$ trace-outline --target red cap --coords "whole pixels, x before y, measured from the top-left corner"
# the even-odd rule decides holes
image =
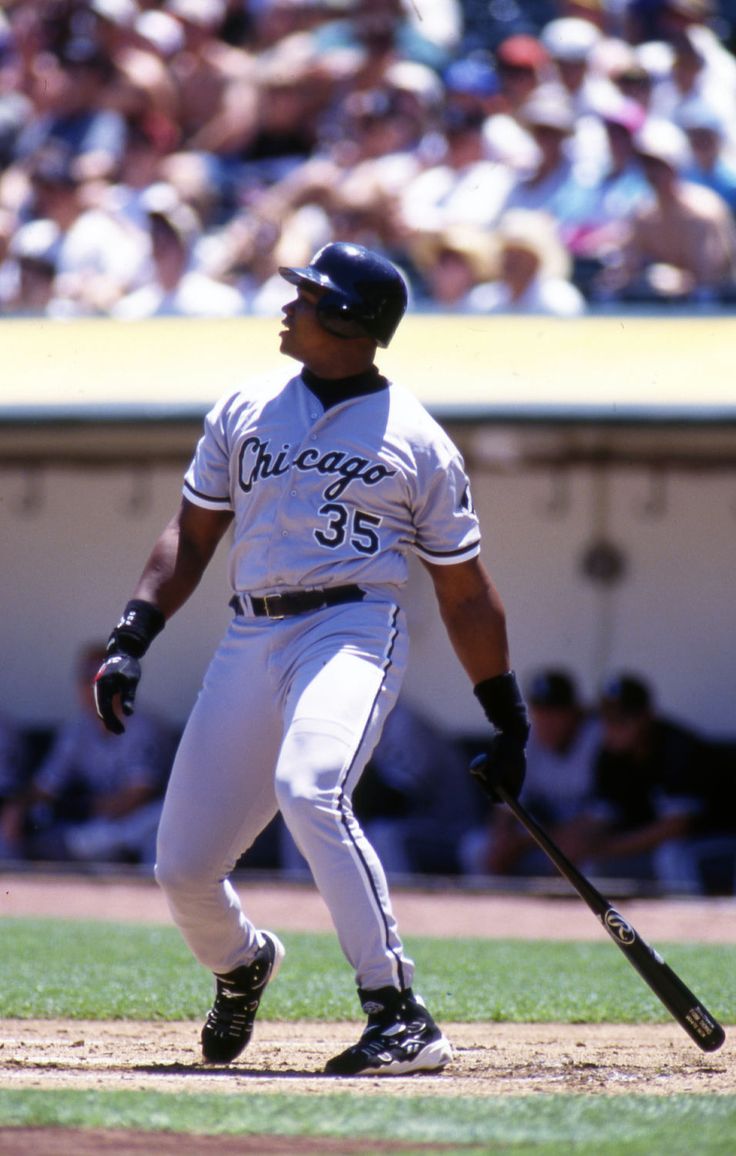
[[[498,64],[513,67],[528,68],[536,70],[549,62],[549,54],[539,39],[528,34],[515,34],[506,39],[496,48],[496,59]]]

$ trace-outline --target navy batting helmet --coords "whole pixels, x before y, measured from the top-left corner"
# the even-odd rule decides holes
[[[382,347],[388,345],[406,310],[408,298],[406,283],[397,268],[384,257],[357,244],[333,242],[320,249],[308,266],[300,268],[281,267],[278,272],[293,285],[312,284],[325,290],[315,307],[321,323],[328,332],[344,338],[369,337]]]

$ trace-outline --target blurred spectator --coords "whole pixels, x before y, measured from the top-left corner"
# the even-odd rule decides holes
[[[458,23],[447,0],[440,0],[439,18],[430,16],[426,23],[422,18],[422,9],[412,11],[411,0],[352,0],[343,10],[342,18],[337,4],[338,18],[323,25],[316,34],[316,47],[318,52],[348,47],[360,52],[362,59],[355,79],[360,87],[371,87],[377,82],[388,64],[403,59],[424,63],[440,71],[449,61],[456,35],[451,26]],[[449,19],[443,19],[442,9],[449,13]]]
[[[680,175],[691,161],[686,135],[671,122],[649,118],[634,139],[634,146],[654,195],[653,201],[644,203],[635,210],[629,223],[628,235],[617,259],[620,263],[611,265],[600,278],[599,285],[615,298],[626,300],[717,300],[719,296],[732,292],[736,275],[736,227],[729,207],[722,197],[710,189],[683,179]]]
[[[526,34],[514,34],[502,40],[495,49],[495,56],[501,91],[507,103],[508,110],[513,114],[518,113],[521,108],[532,96],[540,85],[554,80],[554,71],[547,50],[538,37]]]
[[[594,764],[600,741],[600,725],[594,714],[587,711],[581,701],[574,677],[564,669],[553,667],[535,672],[525,689],[530,715],[531,729],[527,752],[527,769],[522,798],[524,804],[552,835],[575,819],[589,805],[594,781]],[[461,854],[466,874],[516,875],[549,874],[553,868],[512,814],[506,808],[492,807],[485,826],[470,830],[462,839]]]
[[[4,716],[0,714],[0,860],[15,857],[17,850],[13,837],[12,822],[8,824],[8,835],[5,830],[7,822],[6,804],[18,797],[23,784],[23,743],[20,728]]]
[[[614,84],[594,63],[595,51],[603,42],[602,33],[590,20],[566,16],[550,21],[541,31],[540,38],[547,50],[557,72],[557,78],[571,106],[574,119],[574,131],[569,143],[569,150],[576,163],[593,171],[599,170],[607,152],[605,134],[600,118],[603,113],[617,104],[619,95]]]
[[[523,209],[510,209],[501,219],[494,235],[499,251],[497,280],[478,285],[469,291],[465,300],[465,307],[475,313],[513,313],[573,317],[583,315],[587,307],[584,297],[570,279],[572,264],[569,254],[559,238],[556,222],[545,212]]]
[[[634,102],[621,97],[618,103],[602,114],[601,119],[607,142],[607,161],[598,173],[590,173],[584,179],[588,192],[586,206],[575,226],[567,231],[566,246],[574,258],[573,280],[586,296],[595,295],[595,278],[605,264],[616,256],[628,234],[628,222],[639,207],[653,199],[653,193],[634,147],[633,139],[645,117],[643,109]]]
[[[630,45],[621,45],[622,51],[615,56],[607,71],[607,75],[624,98],[637,104],[647,112],[651,110],[656,81],[652,67],[648,67],[640,52]]]
[[[17,316],[43,317],[48,315],[50,304],[53,298],[60,241],[60,232],[58,226],[50,220],[41,219],[28,222],[15,231],[8,246],[6,260],[0,263],[0,304],[4,312]]]
[[[680,110],[685,103],[695,100],[702,100],[730,122],[736,112],[736,92],[710,71],[705,57],[698,45],[697,38],[692,30],[686,29],[673,36],[670,42],[673,53],[672,67],[669,77],[661,81],[654,90],[651,106],[652,115],[676,121]]]
[[[612,84],[609,80],[593,72],[588,65],[594,50],[603,38],[600,31],[590,20],[572,17],[561,17],[546,23],[540,34],[540,41],[547,51],[557,74],[557,78],[567,94],[576,117],[597,112],[610,100]]]
[[[172,186],[160,183],[149,187],[144,199],[144,207],[148,214],[151,242],[152,276],[145,284],[120,299],[112,309],[112,316],[125,320],[139,320],[149,317],[173,316],[232,317],[245,312],[245,302],[238,289],[220,282],[196,268],[192,263],[194,246],[200,232],[199,220],[191,207],[180,202]]]
[[[537,153],[537,158],[529,170],[518,177],[510,189],[501,207],[504,212],[510,209],[541,210],[551,215],[557,222],[563,241],[585,218],[590,197],[588,188],[579,169],[572,145],[575,128],[574,112],[565,91],[555,85],[539,90],[519,110],[520,121],[533,140]]]
[[[501,83],[491,53],[476,51],[465,56],[461,56],[453,60],[443,73],[442,80],[445,91],[445,109],[450,108],[470,114],[480,114],[484,119],[496,112],[506,111],[507,103],[501,92]]]
[[[183,35],[177,21],[165,12],[149,10],[144,12],[134,0],[91,0],[90,12],[94,19],[89,31],[99,51],[110,64],[104,95],[104,106],[119,113],[128,124],[134,122],[172,147],[179,141],[179,94],[171,66],[172,57],[183,48]]]
[[[17,140],[16,157],[21,160],[33,156],[49,146],[66,151],[76,161],[75,170],[80,179],[109,178],[115,175],[124,149],[126,130],[125,120],[121,113],[106,106],[106,88],[112,74],[111,61],[93,40],[79,37],[68,40],[60,48],[57,56],[48,56],[45,66],[36,80],[36,89],[32,94],[38,114],[25,125]]]
[[[107,311],[141,272],[146,253],[141,241],[123,217],[95,204],[96,199],[104,200],[104,184],[82,181],[78,173],[75,159],[64,152],[48,149],[37,155],[30,166],[26,194],[20,205],[20,219],[37,227],[34,233],[26,227],[19,245],[27,249],[32,234],[35,245],[43,235],[55,238],[46,248],[44,274],[47,281],[49,259],[54,262],[55,273],[52,292],[45,310],[46,315],[62,317],[96,315]]]
[[[168,0],[163,6],[164,12],[178,22],[183,41],[181,47],[171,55],[168,64],[178,93],[177,122],[181,136],[179,146],[218,154],[232,150],[252,133],[253,125],[255,60],[242,47],[226,43],[220,36],[226,13],[226,0]],[[241,107],[241,114],[236,123],[230,114],[237,97]]]
[[[333,147],[333,153],[343,170],[340,180],[343,191],[349,196],[352,189],[370,189],[369,194],[382,198],[395,196],[416,176],[421,164],[419,150],[428,123],[423,107],[410,109],[397,93],[378,88],[353,93],[344,101],[339,124],[339,142]]]
[[[23,89],[23,74],[16,43],[10,21],[0,9],[0,173],[10,164],[15,154],[20,131],[33,115],[33,103]]]
[[[92,694],[92,682],[105,654],[105,645],[93,644],[80,649],[74,673],[79,705],[77,712],[59,727],[50,751],[23,792],[5,807],[5,838],[18,857],[31,859],[153,863],[155,838],[163,791],[173,755],[173,739],[166,726],[147,712],[137,710],[126,726],[125,736],[113,737],[104,728],[97,717]]]
[[[510,166],[493,158],[484,135],[485,118],[482,113],[456,106],[446,109],[441,125],[444,147],[442,154],[406,183],[399,200],[399,215],[408,233],[429,231],[455,225],[491,225],[497,220],[501,207],[513,183],[514,174]]]
[[[486,230],[455,224],[437,232],[417,233],[408,244],[413,268],[420,278],[416,296],[420,309],[435,308],[448,311],[463,311],[471,308],[472,292],[476,286],[487,282],[496,268],[496,254],[492,236]]]
[[[604,875],[658,880],[667,887],[699,891],[699,879],[683,877],[685,859],[673,854],[673,849],[702,829],[709,805],[703,787],[709,759],[708,743],[692,730],[658,713],[649,687],[640,677],[624,672],[607,680],[602,687],[599,704],[602,731],[600,748],[595,765],[594,798],[587,812],[558,832],[562,846],[576,861],[588,863],[588,868]]]
[[[716,88],[732,101],[736,100],[736,62],[731,49],[721,42],[722,38],[716,29],[716,19],[718,15],[718,5],[716,0],[663,0],[660,6],[660,34],[651,38],[655,40],[660,39],[673,43],[685,33],[702,59],[705,71],[705,83]]]
[[[736,217],[736,150],[728,148],[724,120],[703,101],[698,100],[682,105],[677,118],[678,125],[687,133],[692,162],[683,169],[683,179],[704,185],[720,195]]]

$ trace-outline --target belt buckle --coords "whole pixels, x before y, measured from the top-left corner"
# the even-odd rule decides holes
[[[281,596],[277,595],[264,595],[262,599],[266,616],[271,620],[279,620],[284,618],[287,616],[282,612],[272,611],[270,607],[270,603],[281,603]]]

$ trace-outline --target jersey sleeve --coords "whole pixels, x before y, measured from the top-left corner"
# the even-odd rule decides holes
[[[414,550],[421,559],[435,565],[449,565],[465,561],[480,554],[481,537],[478,519],[473,506],[469,482],[460,453],[449,441],[444,441],[433,453],[423,460],[417,476],[417,496],[414,513],[415,533]]]
[[[233,399],[229,397],[217,403],[205,417],[204,431],[198,443],[192,460],[184,477],[183,494],[192,503],[208,509],[228,511],[233,509],[230,490],[230,467],[228,445],[228,416]]]

